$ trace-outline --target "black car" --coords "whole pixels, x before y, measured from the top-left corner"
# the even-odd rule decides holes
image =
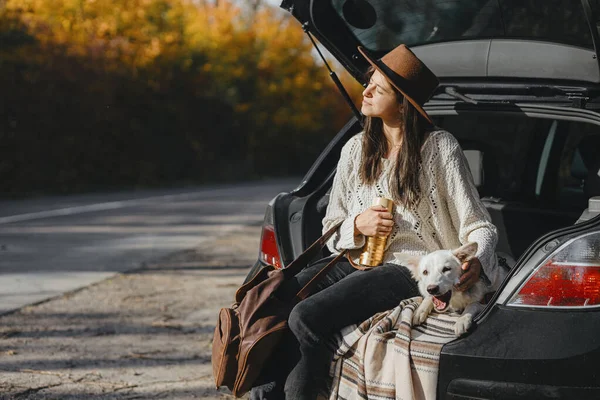
[[[598,57],[600,8],[597,0],[312,0],[284,0],[281,7],[289,11],[363,85],[368,64],[356,51],[360,44],[379,57],[399,44],[406,43],[440,78],[440,87],[424,107],[435,123],[456,136],[467,156],[479,193],[499,231],[498,251],[508,254],[518,261],[483,313],[477,319],[474,331],[444,346],[441,356],[438,384],[438,399],[558,398],[600,399],[600,196],[600,164],[600,61]],[[283,268],[320,235],[329,192],[342,146],[362,128],[355,117],[331,141],[296,188],[275,197],[267,206],[258,261],[248,275],[248,279],[267,263]]]

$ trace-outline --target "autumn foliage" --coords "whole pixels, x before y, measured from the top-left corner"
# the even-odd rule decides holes
[[[0,0],[0,188],[3,194],[45,191],[69,191],[126,186],[142,186],[228,180],[304,173],[328,141],[350,117],[349,109],[330,81],[325,68],[313,57],[311,44],[297,22],[281,10],[263,6],[252,12],[228,0],[215,3],[199,0]],[[360,86],[345,77],[345,83],[353,93],[360,92]]]

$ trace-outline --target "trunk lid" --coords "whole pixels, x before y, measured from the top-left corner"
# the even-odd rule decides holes
[[[600,70],[596,47],[600,45],[598,37],[598,0],[420,0],[283,0],[281,7],[291,12],[334,56],[356,79],[363,83],[363,76],[369,65],[357,51],[357,46],[362,45],[379,58],[400,43],[407,44],[438,76],[441,81],[471,78],[545,80],[579,82],[581,87],[593,87],[600,82]]]

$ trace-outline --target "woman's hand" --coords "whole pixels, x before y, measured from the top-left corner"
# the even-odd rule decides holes
[[[369,208],[355,218],[355,235],[362,234],[366,236],[383,236],[387,237],[391,232],[394,224],[393,220],[393,216],[385,207],[377,205]]]
[[[458,283],[455,286],[458,291],[465,291],[472,287],[479,279],[482,267],[478,257],[474,257],[462,264],[461,268],[463,271]]]

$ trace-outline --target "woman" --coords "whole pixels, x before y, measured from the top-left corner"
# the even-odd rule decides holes
[[[355,262],[367,236],[388,236],[383,265],[367,271],[356,270],[346,261],[338,263],[319,284],[318,292],[300,303],[292,310],[289,320],[290,333],[281,344],[280,349],[251,393],[251,399],[316,399],[319,389],[325,384],[332,355],[326,344],[333,334],[348,325],[361,322],[376,313],[393,308],[402,300],[418,295],[417,285],[406,268],[394,262],[393,252],[423,254],[440,249],[451,249],[471,241],[478,242],[478,256],[463,266],[464,272],[457,286],[457,290],[466,290],[480,279],[487,280],[492,291],[500,283],[501,277],[494,252],[497,239],[497,231],[479,197],[458,142],[449,132],[435,128],[422,106],[433,93],[438,84],[437,78],[406,46],[401,45],[377,61],[359,47],[359,51],[372,65],[369,83],[363,93],[362,113],[366,116],[364,131],[350,139],[342,149],[323,225],[323,231],[342,221],[338,231],[327,244],[334,254],[348,248]],[[322,268],[329,259],[320,261],[304,270],[280,289],[280,296],[292,296]],[[371,206],[377,196],[395,200],[394,214],[379,206]]]

